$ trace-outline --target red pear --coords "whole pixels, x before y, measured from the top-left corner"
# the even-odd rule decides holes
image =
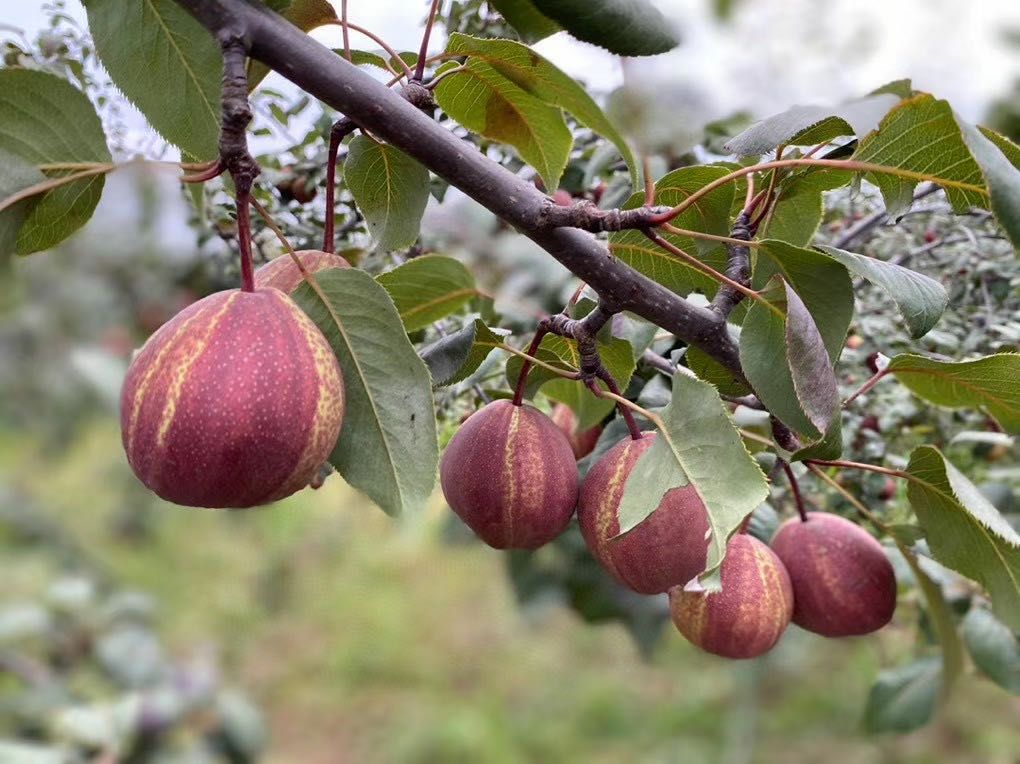
[[[790,622],[794,606],[794,597],[789,577],[782,563],[769,547],[748,534],[737,534],[730,539],[721,570],[722,588],[721,592],[687,591],[681,585],[670,590],[670,602],[673,621],[679,631],[694,644],[707,651],[724,657],[738,659],[757,657],[767,652],[776,644]]]
[[[808,512],[806,522],[796,518],[783,523],[770,544],[788,570],[793,588],[795,603],[793,622],[805,629],[827,637],[837,637],[866,634],[880,629],[890,621],[895,610],[897,587],[893,568],[878,541],[856,524],[839,516],[823,512]]]
[[[344,413],[344,387],[340,369],[326,338],[293,301],[280,290],[263,288],[250,292],[232,290],[215,293],[185,308],[151,336],[129,367],[121,395],[122,438],[129,463],[140,480],[162,498],[178,504],[203,507],[250,507],[281,499],[304,487],[313,479],[336,443]]]
[[[534,549],[552,540],[566,528],[574,511],[578,492],[578,473],[573,453],[566,437],[547,415],[528,405],[515,405],[507,400],[496,400],[477,411],[462,424],[444,452],[440,470],[442,489],[449,505],[484,542],[498,549]]]
[[[705,566],[707,549],[708,517],[703,503],[694,487],[690,485],[675,488],[667,492],[657,508],[645,520],[623,536],[619,536],[618,512],[626,480],[638,459],[655,441],[656,433],[647,433],[639,440],[627,439],[613,446],[590,469],[582,485],[578,507],[578,520],[587,545],[606,570],[622,584],[640,593],[651,594],[666,592],[672,586],[684,584],[702,572]]]
[[[304,281],[301,272],[289,254],[285,253],[262,266],[255,272],[255,288],[273,287],[288,294],[294,291]],[[332,268],[349,268],[350,265],[346,259],[338,255],[317,250],[303,250],[295,252],[307,272],[312,273]]]
[[[552,420],[563,432],[567,437],[576,459],[580,459],[590,453],[594,448],[603,429],[599,424],[582,431],[578,431],[578,420],[576,415],[570,407],[561,403],[556,403],[553,408],[551,416]]]

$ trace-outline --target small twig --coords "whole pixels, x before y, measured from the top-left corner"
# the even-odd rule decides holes
[[[767,170],[791,167],[822,167],[847,171],[870,172],[889,174],[918,181],[931,181],[933,176],[923,173],[885,165],[848,159],[843,160],[804,158],[796,158],[767,162],[741,168],[722,176],[700,188],[671,209],[657,216],[651,221],[654,226],[669,222],[684,211],[700,201],[703,197],[720,187],[746,175]],[[941,184],[969,191],[984,197],[988,196],[988,190],[971,182],[953,181],[939,178]]]
[[[830,476],[809,461],[805,463],[808,470],[828,484],[839,493],[864,517],[870,521],[883,533],[889,533],[889,529],[887,525],[880,520],[859,500],[851,493]]]
[[[423,77],[426,61],[430,36],[435,20],[440,3],[440,0],[432,0],[429,15],[424,30],[414,73],[413,79],[420,82]]]
[[[449,69],[432,78],[425,86],[430,91],[434,90],[439,83],[447,77],[464,71],[467,67],[464,63],[455,67]]]
[[[242,33],[226,30],[219,37],[223,57],[222,106],[221,130],[219,140],[220,160],[230,173],[235,186],[238,236],[241,263],[242,291],[254,291],[254,272],[251,248],[249,197],[254,180],[260,173],[260,168],[248,151],[246,129],[253,116],[248,99],[248,82],[246,69],[247,47]]]
[[[353,58],[351,50],[349,38],[348,17],[348,0],[341,0],[341,19],[343,46],[345,56],[349,63],[353,63]]]
[[[686,229],[676,227],[668,223],[659,227],[663,230],[675,235],[727,244],[731,244],[754,248],[761,246],[760,242],[752,240],[745,240],[734,238],[731,236],[724,236]]]
[[[323,251],[332,254],[335,250],[335,206],[336,168],[339,148],[344,138],[358,127],[349,119],[345,117],[333,124],[330,131],[326,173],[325,211],[323,243]]]
[[[700,271],[719,283],[729,285],[733,290],[762,303],[773,311],[781,314],[778,308],[763,298],[755,291],[735,281],[671,243],[650,229],[641,231],[652,241],[662,248],[675,255],[695,269]]]
[[[737,218],[731,231],[731,237],[736,243],[727,244],[728,262],[726,274],[733,284],[738,284],[745,289],[736,289],[728,283],[721,285],[711,303],[711,308],[724,317],[728,317],[745,296],[745,290],[750,288],[750,249],[747,243],[751,240],[754,230],[746,213],[741,213]]]
[[[221,160],[216,160],[208,169],[191,174],[181,175],[180,180],[186,183],[205,182],[222,174],[226,169]]]
[[[846,407],[858,397],[870,391],[877,383],[891,373],[887,368],[880,370],[871,377],[857,390],[853,393],[842,403],[842,407]]]
[[[408,65],[391,46],[388,45],[382,38],[365,28],[347,21],[342,20],[338,21],[330,21],[325,23],[339,26],[356,31],[372,40],[382,48],[401,68],[404,76],[410,79],[414,79],[414,73]]]
[[[788,462],[780,459],[778,461],[786,475],[788,481],[794,498],[796,508],[802,522],[807,522],[807,514],[802,495],[801,494],[798,482]]]
[[[651,176],[651,165],[648,155],[642,156],[642,169],[644,184],[644,207],[650,208],[654,205],[655,199],[655,183]]]
[[[518,406],[522,405],[527,377],[533,365],[538,362],[535,356],[541,342],[549,331],[541,321],[538,327],[526,354],[525,359],[520,371],[514,393],[513,405]],[[545,363],[540,365],[547,366]]]
[[[810,459],[803,462],[808,465],[815,465],[831,467],[858,469],[873,472],[897,478],[910,479],[908,472],[853,461],[841,460],[826,460]]]
[[[25,199],[77,181],[109,173],[116,169],[118,165],[113,163],[40,182],[24,188],[0,201],[0,212]]]
[[[569,206],[561,206],[550,200],[542,209],[538,225],[544,228],[554,228],[571,227],[595,233],[620,231],[630,229],[642,229],[651,227],[655,216],[668,210],[664,207],[651,207],[645,206],[627,210],[615,209],[602,210],[592,200],[580,200]]]

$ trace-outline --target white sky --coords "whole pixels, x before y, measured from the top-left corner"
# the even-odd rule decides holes
[[[628,68],[629,76],[680,83],[699,114],[685,116],[707,120],[744,108],[761,117],[799,103],[832,103],[864,93],[890,80],[911,77],[915,86],[949,99],[964,117],[980,121],[990,100],[1004,93],[1020,72],[1020,49],[1008,47],[1003,40],[1006,29],[1020,29],[1020,0],[743,0],[730,24],[719,24],[708,14],[709,0],[656,0],[657,5],[685,29],[685,43],[673,53],[651,59],[636,60]],[[350,18],[384,36],[397,49],[417,50],[420,22],[428,6],[427,0],[349,0]],[[561,33],[539,43],[537,50],[572,75],[586,80],[598,92],[609,92],[623,81],[619,60],[597,48],[577,42]],[[33,32],[41,29],[45,20],[40,1],[1,0],[0,23]],[[332,27],[316,31],[315,36],[335,46],[339,44],[340,29]],[[83,8],[71,0],[68,11],[84,19]],[[375,45],[354,35],[353,44],[370,49]]]

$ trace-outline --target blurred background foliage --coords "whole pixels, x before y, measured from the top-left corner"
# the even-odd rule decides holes
[[[115,417],[120,380],[133,348],[181,307],[236,280],[231,204],[219,183],[183,194],[171,171],[142,165],[113,174],[98,214],[86,229],[55,251],[18,262],[0,285],[0,553],[0,761],[316,762],[790,762],[1015,762],[1020,748],[1020,700],[971,671],[933,725],[905,736],[867,736],[862,730],[862,707],[876,675],[932,640],[908,570],[898,570],[904,591],[894,625],[867,639],[827,641],[792,627],[777,649],[759,661],[734,664],[700,653],[666,627],[664,600],[627,594],[600,573],[573,529],[553,547],[533,555],[502,555],[473,541],[436,495],[427,514],[394,523],[336,478],[271,507],[240,513],[196,511],[165,505],[137,484],[124,461]],[[894,226],[876,214],[877,200],[867,187],[857,194],[831,194],[819,241],[835,243],[865,222],[851,249],[912,266],[950,288],[950,311],[919,344],[908,341],[890,297],[871,287],[857,289],[862,306],[840,365],[848,393],[866,379],[875,354],[920,349],[955,360],[1020,345],[1020,264],[984,214],[951,217],[942,195],[933,193]],[[403,253],[370,253],[362,220],[342,191],[336,217],[347,254],[374,273],[430,250],[467,262],[487,295],[474,306],[516,332],[528,332],[541,312],[558,310],[575,286],[563,268],[487,214],[437,182],[433,195],[450,203],[430,208],[420,244]],[[1020,517],[1020,465],[1016,445],[977,413],[932,410],[890,381],[851,408],[843,427],[851,459],[896,461],[921,441],[939,444],[1015,525]],[[298,247],[315,246],[322,228],[323,133],[333,117],[307,98],[268,87],[257,96],[255,132],[265,179],[258,194]],[[120,159],[161,156],[162,145],[125,127],[124,105],[94,65],[87,35],[58,3],[50,6],[51,27],[36,37],[12,36],[3,49],[5,64],[44,67],[82,83],[99,107]],[[575,127],[577,141],[563,189],[609,207],[627,197],[625,179],[586,130]],[[748,121],[745,114],[709,126],[679,124],[655,160],[660,171],[699,160]],[[506,388],[502,362],[489,362],[469,382],[438,393],[444,441],[480,396]],[[908,514],[901,488],[866,472],[841,478],[854,493],[892,518]],[[453,2],[446,25],[475,34],[507,33],[484,2]],[[781,485],[751,531],[764,535],[793,508]],[[961,612],[971,607],[972,591],[948,571],[929,569]],[[991,119],[1016,138],[1015,92],[993,107]],[[805,479],[808,501],[849,515],[844,503]],[[640,366],[631,392],[656,400],[655,370]],[[256,244],[263,260],[280,252],[272,232],[259,230]],[[521,161],[477,139],[486,151],[517,172]],[[715,3],[722,15],[740,14],[741,3]]]

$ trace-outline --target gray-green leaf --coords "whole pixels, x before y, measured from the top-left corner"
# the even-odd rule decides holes
[[[668,19],[648,0],[531,0],[542,14],[558,23],[575,38],[606,48],[610,52],[623,56],[647,56],[666,52],[679,45],[680,39],[674,24]]]
[[[925,725],[931,718],[937,706],[942,684],[942,668],[941,659],[934,657],[926,657],[903,666],[881,672],[870,692],[865,711],[864,723],[866,730],[873,733],[890,732],[908,732]]]
[[[534,43],[560,30],[560,26],[555,22],[542,14],[530,0],[489,0],[490,4],[495,8],[520,36],[522,40],[528,43]]]
[[[616,146],[632,173],[632,181],[636,182],[636,163],[627,142],[607,118],[601,109],[578,82],[526,46],[510,40],[480,39],[454,32],[447,45],[447,53],[462,55],[484,61],[519,87],[547,104],[559,107],[572,115],[582,124],[608,139]]]
[[[559,107],[549,105],[512,81],[483,60],[471,58],[462,71],[445,77],[435,88],[436,103],[452,118],[466,128],[493,140],[513,146],[524,161],[536,169],[550,192],[556,189],[568,159],[573,140]]]
[[[912,354],[896,355],[886,368],[903,384],[920,397],[934,404],[950,408],[980,407],[996,419],[1005,430],[1020,435],[1020,353],[999,353],[969,361],[957,362],[944,362]]]
[[[974,664],[991,680],[1011,693],[1020,695],[1020,641],[1010,628],[997,619],[984,607],[972,606],[962,623],[963,638]]]
[[[87,96],[62,78],[40,71],[21,69],[0,69],[0,153],[16,158],[11,164],[0,169],[1,199],[40,180],[38,165],[58,163],[109,163],[111,158],[100,121]],[[0,214],[0,257],[14,252],[24,255],[50,248],[68,237],[90,219],[100,198],[105,178],[100,174],[55,188],[27,203],[21,202]],[[49,177],[57,177],[74,172],[49,170],[41,173]]]
[[[218,154],[222,60],[218,45],[206,29],[174,0],[83,0],[97,54],[116,85],[133,104],[137,106],[158,133],[195,159],[214,159]]]
[[[391,516],[422,509],[434,486],[438,461],[438,450],[431,382],[427,368],[410,343],[393,302],[383,288],[364,271],[351,268],[322,271],[315,277],[329,304],[325,304],[309,284],[303,284],[292,296],[326,336],[337,356],[344,375],[346,394],[346,410],[342,431],[329,460],[348,483],[361,490]]]
[[[381,250],[391,251],[410,247],[418,237],[421,219],[429,198],[429,173],[422,165],[396,148],[359,134],[351,141],[344,165],[344,181],[366,219],[369,230]]]
[[[394,302],[407,331],[411,332],[426,326],[457,311],[478,294],[472,274],[461,262],[453,258],[439,255],[427,255],[410,260],[394,269],[377,277],[378,282],[387,290]]]
[[[948,292],[940,283],[929,277],[896,264],[826,246],[818,246],[820,250],[841,263],[851,272],[868,280],[884,289],[894,300],[910,331],[911,337],[916,338],[923,336],[937,323],[948,303]]]
[[[884,93],[853,100],[839,106],[795,106],[781,113],[762,120],[752,125],[725,144],[724,148],[731,153],[744,156],[760,155],[773,150],[782,145],[805,145],[826,142],[840,136],[863,136],[876,128],[884,115],[900,101],[899,97],[890,93]]]
[[[989,594],[996,614],[1014,630],[1020,631],[1020,536],[976,487],[932,446],[921,446],[914,450],[907,468],[908,477],[907,496],[925,532],[930,549],[937,561],[982,584]]]

